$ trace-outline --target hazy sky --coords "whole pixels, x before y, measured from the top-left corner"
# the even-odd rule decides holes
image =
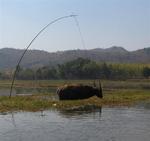
[[[25,48],[31,40],[40,29],[51,21],[57,18],[62,16],[69,15],[73,12],[73,13],[78,15],[78,19],[83,37],[85,42],[85,48],[88,49],[100,47],[101,48],[107,48],[115,45],[124,47],[128,50],[134,50],[146,47],[150,47],[150,0],[0,0],[0,48],[7,47],[21,48]],[[74,21],[72,18],[68,18],[56,23],[52,25],[37,38],[37,40],[32,44],[31,49],[37,49],[46,50],[51,52],[60,50],[73,49],[83,49],[81,41],[78,30]]]

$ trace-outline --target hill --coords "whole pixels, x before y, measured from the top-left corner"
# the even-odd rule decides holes
[[[133,51],[128,51],[121,47],[114,46],[109,48],[104,49],[100,48],[90,49],[92,50],[79,50],[81,49],[76,50],[60,51],[52,53],[40,50],[28,50],[24,57],[22,63],[21,61],[21,66],[26,67],[30,67],[28,68],[35,67],[40,67],[46,65],[54,66],[74,59],[80,57],[87,58],[100,62],[104,62],[123,63],[150,63],[150,47],[148,48],[144,48],[139,50]],[[24,50],[19,49],[7,48],[3,48],[1,49],[0,50],[0,69],[11,69],[15,67],[20,57]]]

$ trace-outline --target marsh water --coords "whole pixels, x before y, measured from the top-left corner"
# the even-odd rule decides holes
[[[114,108],[98,107],[88,106],[80,108],[68,110],[54,110],[35,112],[18,112],[0,113],[0,141],[60,141],[105,141],[150,141],[150,103],[141,103],[136,106],[131,108],[123,107]],[[18,89],[13,90],[13,95],[32,94],[46,93],[53,92],[57,89],[54,88],[40,89],[33,89],[28,88],[24,89]],[[4,88],[0,90],[0,95],[9,95],[9,89]],[[51,97],[55,99],[55,96]]]
[[[42,88],[31,88],[21,87],[17,87],[19,88],[14,88],[12,92],[12,95],[25,95],[38,94],[42,94],[40,93],[44,94],[51,93],[55,93],[55,92],[57,88],[55,87],[54,87],[46,88],[48,87],[44,88],[46,87]],[[0,88],[0,96],[8,96],[10,93],[10,88]]]
[[[150,141],[150,111],[149,106],[142,107],[126,108],[120,108],[122,107],[116,108],[95,108],[87,107],[84,109],[78,109],[66,111],[54,111],[56,110],[51,111],[31,112],[21,112],[0,114],[0,141],[78,141],[136,141]]]

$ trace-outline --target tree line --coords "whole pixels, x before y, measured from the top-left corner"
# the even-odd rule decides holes
[[[73,60],[65,63],[63,64],[59,64],[55,67],[53,67],[45,66],[37,69],[23,68],[19,67],[19,70],[17,74],[16,79],[23,80],[36,80],[34,79],[40,80],[59,79],[117,79],[115,80],[130,79],[149,78],[150,76],[150,65],[138,64],[119,64],[105,63],[101,63],[93,61],[89,59],[78,58],[78,59]],[[11,79],[12,75],[13,74],[9,75],[1,72],[0,74],[0,78],[3,79]]]

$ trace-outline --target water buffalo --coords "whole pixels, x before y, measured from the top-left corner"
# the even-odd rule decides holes
[[[86,85],[66,85],[62,87],[57,89],[57,93],[59,97],[60,100],[72,100],[81,99],[85,99],[93,96],[97,96],[97,97],[101,98],[103,97],[101,85],[100,84],[100,88],[98,88]]]

